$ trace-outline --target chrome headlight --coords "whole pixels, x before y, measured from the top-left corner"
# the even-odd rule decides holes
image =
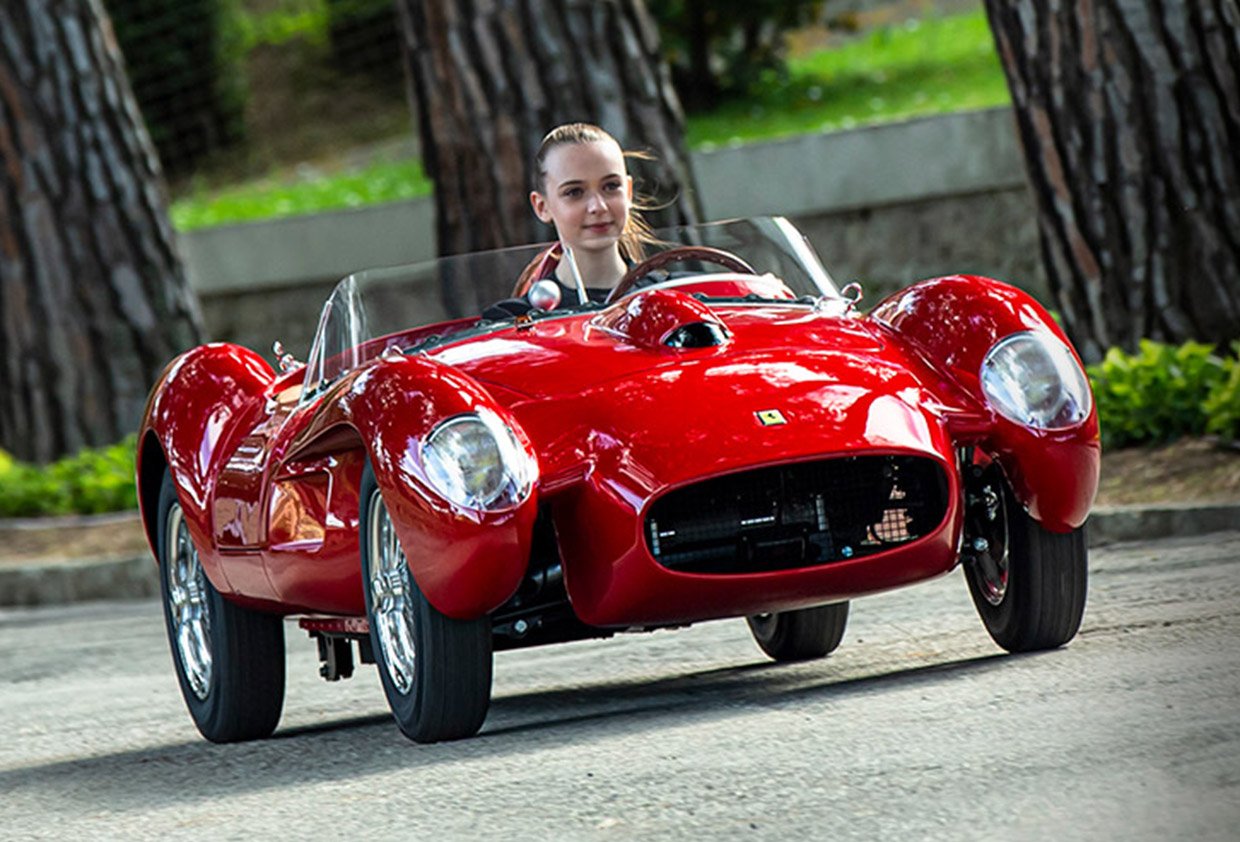
[[[517,505],[528,496],[536,474],[535,463],[510,428],[491,412],[481,409],[478,413],[453,417],[437,425],[424,440],[422,446],[422,459],[428,481],[437,492],[450,502],[474,510],[496,510]]]
[[[1012,334],[997,342],[987,354],[981,366],[980,377],[983,393],[992,406],[1008,419],[1033,428],[1049,430],[1066,428],[1080,423],[1088,417],[1092,406],[1092,397],[1086,377],[1070,350],[1050,334],[1026,331]]]

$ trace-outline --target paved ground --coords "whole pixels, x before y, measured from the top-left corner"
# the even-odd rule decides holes
[[[4,838],[329,838],[378,835],[515,838],[910,838],[1235,839],[1240,809],[1240,531],[1204,537],[1120,545],[1094,550],[1090,602],[1082,634],[1065,650],[1031,656],[1003,656],[986,638],[958,574],[917,588],[857,602],[842,650],[824,662],[783,668],[764,663],[740,621],[499,655],[494,706],[480,738],[452,744],[419,747],[404,740],[390,721],[372,668],[336,686],[318,680],[311,645],[290,629],[290,682],[284,722],[274,739],[224,748],[199,741],[179,698],[155,601],[0,610],[0,829]]]

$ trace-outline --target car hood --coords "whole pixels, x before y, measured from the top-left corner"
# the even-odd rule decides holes
[[[541,324],[513,337],[493,337],[457,351],[455,363],[481,381],[509,391],[511,407],[538,450],[542,475],[551,487],[595,473],[616,487],[612,490],[637,502],[664,487],[757,465],[862,451],[917,452],[948,458],[951,449],[942,425],[943,405],[927,385],[935,376],[862,320],[817,316],[803,309],[750,307],[720,314],[731,336],[723,346],[687,351],[633,346],[614,336],[592,330],[586,320]]]
[[[766,352],[785,355],[802,350],[829,349],[843,354],[872,356],[887,353],[890,345],[868,322],[852,318],[821,316],[803,306],[736,306],[711,309],[698,304],[700,318],[709,318],[727,327],[727,342],[719,347],[684,350],[644,341],[636,329],[625,333],[613,329],[607,313],[543,320],[464,341],[432,352],[431,357],[465,372],[481,382],[536,399],[554,398],[579,394],[651,371],[674,370],[708,361],[729,360]]]

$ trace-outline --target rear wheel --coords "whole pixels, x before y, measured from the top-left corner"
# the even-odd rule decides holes
[[[405,735],[418,742],[435,742],[472,736],[480,729],[489,706],[492,681],[492,646],[490,622],[486,617],[467,621],[447,617],[430,604],[413,579],[369,462],[365,468],[361,489],[361,561],[372,648],[384,691],[397,724]]]
[[[783,662],[814,659],[823,657],[836,649],[841,641],[846,627],[849,608],[849,602],[791,611],[754,615],[746,618],[757,645],[772,659]]]
[[[1087,591],[1087,542],[1084,527],[1063,534],[1046,530],[1021,507],[996,465],[977,473],[971,486],[966,531],[969,557],[964,567],[969,591],[987,630],[998,645],[1011,652],[1037,651],[1063,646],[1077,634],[1083,616]]]
[[[219,743],[257,739],[269,736],[279,723],[285,691],[284,627],[280,617],[246,609],[225,600],[205,575],[169,473],[165,472],[159,497],[157,547],[160,570],[161,593],[168,634],[180,687],[193,721],[206,739]]]

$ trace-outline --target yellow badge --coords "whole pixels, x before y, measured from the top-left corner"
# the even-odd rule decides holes
[[[760,423],[764,426],[773,426],[786,424],[787,422],[785,418],[779,410],[774,409],[757,411],[756,415]]]

